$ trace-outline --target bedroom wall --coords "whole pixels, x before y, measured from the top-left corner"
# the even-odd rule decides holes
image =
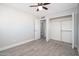
[[[14,44],[18,45],[18,43],[25,42],[30,40],[34,40],[34,35],[35,37],[34,33],[35,29],[35,24],[34,25],[36,19],[38,21],[38,19],[34,16],[27,13],[18,9],[14,8],[1,4],[0,5],[0,51],[1,49],[4,50],[2,49],[8,48],[14,45]],[[38,23],[36,25],[40,25]],[[39,37],[39,34],[38,35]]]

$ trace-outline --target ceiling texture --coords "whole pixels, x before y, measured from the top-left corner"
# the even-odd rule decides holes
[[[78,5],[75,3],[52,3],[48,5],[45,6],[49,9],[47,10],[42,10],[37,12],[37,10],[36,12],[37,7],[28,7],[31,5],[36,5],[38,3],[7,3],[4,5],[9,5],[10,6],[18,9],[31,14],[39,18],[43,17],[44,16],[52,14],[57,12],[62,11],[67,9],[76,7]]]

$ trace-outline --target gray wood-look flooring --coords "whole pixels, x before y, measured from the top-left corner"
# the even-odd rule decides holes
[[[47,42],[45,39],[38,39],[40,40],[35,40],[22,45],[20,45],[16,47],[12,48],[2,51],[0,51],[0,56],[76,56],[77,54],[77,52],[74,48],[73,50],[70,43],[67,43],[53,40],[52,39]]]

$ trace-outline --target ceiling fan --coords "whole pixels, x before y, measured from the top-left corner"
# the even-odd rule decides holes
[[[44,6],[50,4],[51,3],[37,3],[37,5],[32,5],[28,7],[37,7],[37,11],[42,10],[43,9],[48,10],[48,8]]]

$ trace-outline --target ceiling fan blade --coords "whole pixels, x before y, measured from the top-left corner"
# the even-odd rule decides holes
[[[44,7],[43,8],[43,9],[48,10],[48,8]]]
[[[49,3],[43,3],[43,5],[47,5],[51,3]]]
[[[28,6],[31,7],[37,7],[39,5],[30,5],[32,6]]]

